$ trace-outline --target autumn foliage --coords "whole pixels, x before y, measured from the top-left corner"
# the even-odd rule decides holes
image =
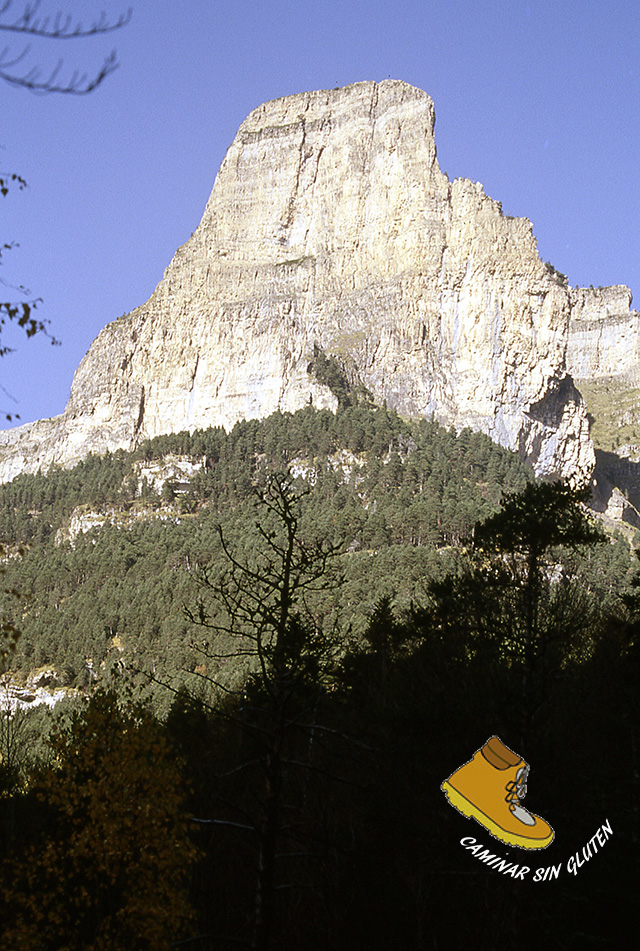
[[[2,946],[18,951],[37,948],[59,951],[162,951],[187,930],[192,912],[186,897],[190,868],[197,854],[189,838],[182,808],[183,797],[179,767],[159,724],[139,705],[121,706],[113,692],[98,692],[66,729],[58,729],[51,739],[52,763],[40,774],[34,793],[40,804],[44,830],[21,854],[5,864],[2,891],[9,918],[2,935]]]

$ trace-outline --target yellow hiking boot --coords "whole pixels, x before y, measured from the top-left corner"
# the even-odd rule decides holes
[[[465,816],[476,819],[494,837],[507,844],[527,849],[538,849],[547,847],[554,838],[554,831],[545,820],[528,812],[520,803],[526,793],[526,779],[530,768],[522,758],[505,746],[498,737],[494,736],[466,763],[454,772],[441,786],[450,803]]]

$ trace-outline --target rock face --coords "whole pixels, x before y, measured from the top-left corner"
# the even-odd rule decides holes
[[[631,310],[632,297],[630,289],[622,285],[602,288],[578,288],[570,290],[571,318],[567,356],[568,370],[575,379],[593,381],[599,378],[635,374],[640,370],[640,313]]]
[[[442,423],[481,430],[519,454],[544,476],[589,477],[595,461],[584,404],[567,371],[567,345],[573,293],[540,261],[530,221],[506,217],[479,184],[460,179],[450,183],[436,160],[434,105],[427,94],[401,81],[363,82],[342,89],[306,93],[269,102],[252,112],[242,125],[221,166],[201,222],[191,239],[179,249],[149,301],[102,330],[78,368],[64,415],[0,434],[0,478],[54,463],[71,464],[91,452],[133,447],[139,440],[166,432],[220,425],[307,405],[336,408],[336,398],[307,371],[316,346],[337,359],[351,382],[363,384],[375,398],[409,416],[433,416]]]

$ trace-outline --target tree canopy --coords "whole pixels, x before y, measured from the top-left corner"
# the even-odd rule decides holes
[[[196,856],[181,809],[184,797],[180,769],[160,726],[139,703],[124,707],[113,692],[99,692],[73,716],[68,727],[60,727],[51,735],[51,764],[41,771],[33,790],[41,806],[41,828],[34,844],[22,842],[3,869],[2,889],[6,910],[3,942],[17,951],[32,949],[107,951],[116,948],[158,951],[172,947],[172,939],[183,936],[193,913],[186,896],[189,870]]]

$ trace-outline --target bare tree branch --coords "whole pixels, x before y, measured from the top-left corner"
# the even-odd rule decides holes
[[[32,48],[28,43],[17,54],[7,45],[0,52],[0,79],[11,85],[27,89],[34,93],[46,94],[53,93],[77,95],[86,95],[96,89],[119,65],[115,49],[104,59],[101,67],[94,74],[75,69],[67,79],[60,78],[64,63],[62,59],[46,73],[39,65],[24,68]],[[131,21],[132,13],[131,7],[110,21],[103,11],[98,18],[86,25],[69,14],[57,13],[53,17],[39,15],[40,0],[34,0],[25,4],[21,13],[13,20],[1,19],[10,15],[13,0],[5,0],[0,6],[0,31],[11,34],[33,37],[54,41],[78,39],[85,39],[110,33],[125,27]]]
[[[103,10],[98,18],[85,27],[82,21],[74,21],[72,14],[63,14],[60,10],[53,16],[38,17],[41,0],[33,0],[29,3],[26,3],[21,14],[15,21],[8,23],[0,22],[0,31],[31,35],[51,39],[68,39],[83,38],[112,32],[125,26],[130,22],[132,15],[132,8],[121,14],[113,21],[109,21]],[[0,18],[8,13],[13,4],[13,0],[5,0],[0,6]]]

